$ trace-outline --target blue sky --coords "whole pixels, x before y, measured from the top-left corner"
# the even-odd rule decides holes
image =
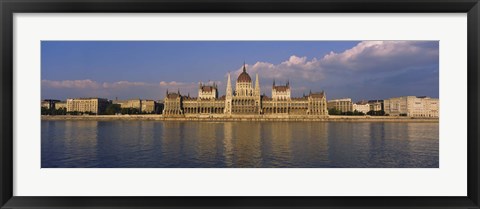
[[[220,88],[220,95],[225,94],[226,74],[230,71],[234,82],[245,60],[252,79],[258,72],[263,93],[270,96],[272,82],[275,78],[277,84],[282,84],[289,79],[295,98],[311,91],[325,90],[329,99],[349,97],[356,101],[364,99],[383,99],[391,97],[410,95],[421,95],[438,97],[439,86],[438,41],[279,41],[42,41],[41,63],[42,99],[62,99],[77,97],[100,97],[124,99],[136,98],[149,99],[163,99],[166,90],[175,91],[180,90],[182,94],[197,95],[198,82],[216,82]]]

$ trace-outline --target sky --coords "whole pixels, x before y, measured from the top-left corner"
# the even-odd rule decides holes
[[[219,87],[219,95],[224,95],[227,79],[227,73],[231,73],[233,88],[244,63],[254,83],[255,75],[259,75],[261,93],[271,97],[272,81],[279,85],[283,85],[289,81],[293,97],[299,97],[310,92],[326,91],[327,99],[350,98],[354,101],[377,99],[384,99],[401,96],[427,96],[439,98],[439,41],[434,41],[41,41],[41,99],[63,99],[81,97],[99,97],[111,99],[163,99],[167,90],[197,97],[199,82],[208,83],[216,83]]]

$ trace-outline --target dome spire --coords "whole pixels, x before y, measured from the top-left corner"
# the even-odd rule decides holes
[[[246,71],[246,65],[244,61],[243,71],[240,74],[237,80],[237,82],[246,82],[251,83],[252,81],[251,77],[250,77]]]

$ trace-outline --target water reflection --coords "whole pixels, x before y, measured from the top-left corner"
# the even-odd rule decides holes
[[[247,167],[252,168],[289,167],[294,168],[315,167],[319,168],[330,167],[438,167],[438,140],[438,123],[338,123],[316,122],[180,122],[138,121],[42,121],[42,168],[65,167],[90,167],[113,168],[119,167],[146,168],[166,168],[173,167],[180,168]]]

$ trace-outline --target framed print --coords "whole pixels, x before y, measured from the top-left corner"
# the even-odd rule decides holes
[[[336,2],[320,1],[179,1],[41,1],[2,1],[1,65],[2,71],[0,198],[1,208],[171,208],[200,208],[211,207],[234,208],[316,207],[321,208],[479,208],[478,181],[478,31],[478,1],[342,1]]]

